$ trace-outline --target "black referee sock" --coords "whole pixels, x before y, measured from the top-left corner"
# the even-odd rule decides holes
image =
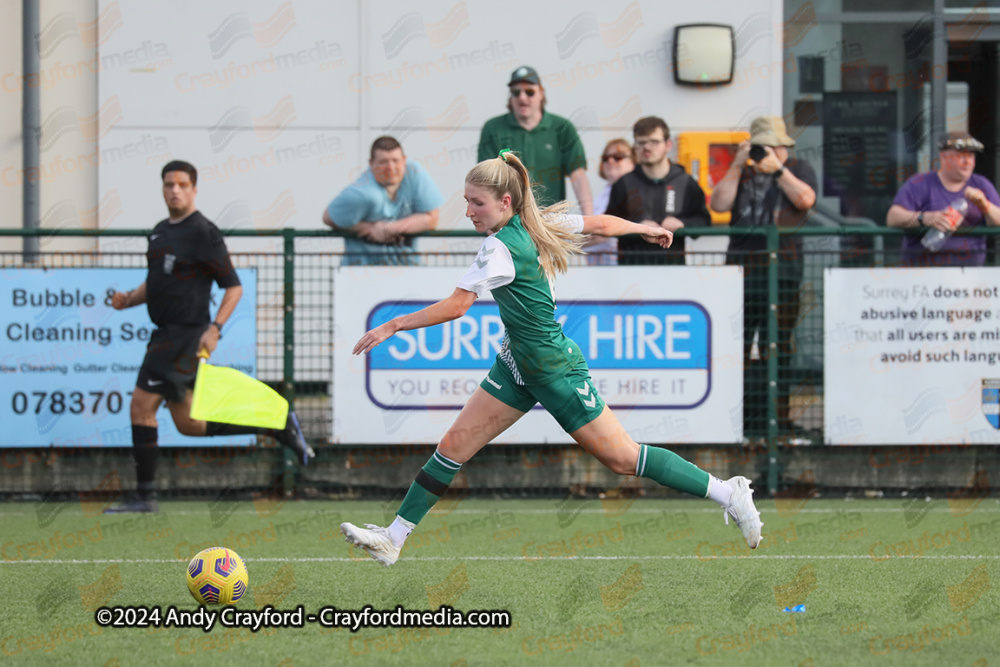
[[[158,428],[138,425],[132,425],[133,455],[136,467],[137,488],[139,497],[144,500],[151,500],[154,496],[154,486],[158,455]]]
[[[218,422],[206,422],[206,435],[210,437],[229,435],[241,435],[250,434],[270,436],[274,436],[276,430],[267,428],[230,424]]]

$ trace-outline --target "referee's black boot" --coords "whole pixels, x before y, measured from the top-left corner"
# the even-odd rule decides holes
[[[140,492],[134,499],[117,503],[104,510],[104,514],[144,513],[158,513],[159,510],[155,492]]]
[[[294,411],[289,411],[285,429],[275,432],[276,439],[283,445],[291,449],[296,455],[298,461],[303,465],[307,465],[309,460],[315,456],[313,449],[307,444],[298,419]]]

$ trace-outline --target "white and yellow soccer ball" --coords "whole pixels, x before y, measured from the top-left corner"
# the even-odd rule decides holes
[[[222,547],[211,547],[200,552],[192,558],[187,569],[187,583],[190,593],[199,604],[232,604],[239,600],[246,592],[248,585],[248,573],[244,562],[240,556],[232,550]]]

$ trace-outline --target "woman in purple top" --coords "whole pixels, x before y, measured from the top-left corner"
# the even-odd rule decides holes
[[[887,225],[891,227],[912,228],[936,228],[947,232],[950,228],[944,212],[955,200],[964,197],[970,204],[962,226],[1000,225],[1000,197],[992,184],[983,176],[973,173],[976,162],[975,154],[983,151],[983,144],[965,132],[953,132],[945,136],[940,143],[940,168],[935,172],[918,173],[907,180],[898,192],[887,214]],[[902,265],[907,266],[984,266],[986,253],[986,238],[981,236],[972,237],[959,235],[948,238],[939,252],[929,252],[920,243],[921,236],[906,236],[902,244]]]

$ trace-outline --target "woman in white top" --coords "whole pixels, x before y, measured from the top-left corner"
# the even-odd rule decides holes
[[[611,188],[615,181],[635,168],[635,162],[633,149],[630,143],[624,138],[617,138],[609,141],[602,152],[599,174],[606,182],[605,186],[599,193],[594,201],[594,215],[605,213],[608,204]],[[618,238],[603,238],[594,236],[595,243],[585,245],[585,249],[588,254],[587,261],[589,265],[617,265]]]

